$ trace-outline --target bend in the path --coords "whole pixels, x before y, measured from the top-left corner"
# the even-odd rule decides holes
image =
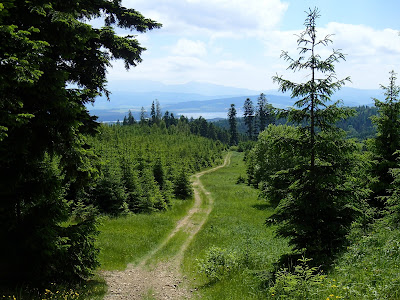
[[[186,229],[190,233],[178,252],[171,261],[178,264],[181,262],[182,254],[186,250],[190,243],[203,226],[207,219],[212,209],[213,200],[209,192],[206,191],[199,178],[205,174],[213,172],[228,165],[230,162],[231,153],[228,153],[226,156],[222,165],[197,173],[191,176],[192,183],[194,194],[194,204],[185,217],[178,221],[176,226],[170,234],[155,248],[149,253],[138,263],[137,267],[144,267],[149,260],[157,253],[164,248],[173,237],[181,230]],[[194,215],[200,212],[205,212],[204,218],[196,224],[192,220]],[[209,201],[205,209],[201,209],[202,203],[202,199],[200,194],[200,190],[206,195]]]
[[[206,222],[210,213],[211,213],[213,206],[214,199],[211,195],[205,188],[201,182],[199,178],[205,174],[213,172],[228,165],[229,165],[230,161],[231,153],[228,153],[225,158],[223,164],[214,168],[207,170],[201,172],[194,175],[195,179],[193,182],[194,193],[196,201],[202,202],[201,193],[202,193],[207,197],[208,201],[208,205],[203,209],[204,217],[196,225],[192,230],[190,234],[182,245],[179,251],[176,255],[174,261],[177,266],[182,262],[184,252],[188,247],[195,236],[202,228]]]
[[[204,187],[200,180],[201,175],[213,172],[229,164],[230,162],[231,153],[227,153],[223,164],[214,168],[197,173],[191,177],[194,193],[195,200],[193,206],[185,217],[178,221],[176,226],[172,232],[155,248],[141,260],[137,267],[129,265],[125,271],[115,272],[105,272],[104,275],[109,287],[109,292],[104,299],[141,299],[148,290],[154,291],[152,296],[158,299],[169,299],[190,298],[190,292],[181,286],[183,280],[180,274],[180,265],[182,261],[184,252],[190,244],[194,237],[201,229],[207,220],[212,210],[213,203],[213,199],[211,195]],[[161,250],[165,247],[177,233],[184,229],[189,234],[175,255],[166,262],[160,262],[151,270],[145,270],[144,266]],[[207,205],[203,205],[201,194],[204,194],[207,199]],[[202,217],[200,221],[193,218],[200,213]]]

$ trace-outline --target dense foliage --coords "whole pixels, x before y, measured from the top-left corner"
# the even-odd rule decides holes
[[[155,124],[163,128],[172,129],[170,130],[176,131],[176,130],[185,132],[189,131],[194,134],[214,140],[217,140],[224,144],[229,144],[230,136],[228,130],[217,126],[213,123],[208,121],[201,116],[196,119],[192,117],[190,119],[182,115],[179,118],[175,117],[174,113],[167,111],[163,114],[159,103],[157,100],[152,102],[151,114],[151,118],[147,118],[147,111],[142,107],[140,115],[140,120],[136,122],[130,110],[127,117],[126,115],[121,125],[130,125],[137,124],[151,126]],[[116,124],[120,124],[119,120]]]
[[[248,184],[258,187],[260,183],[266,186],[274,185],[274,180],[278,180],[278,176],[273,176],[276,172],[290,168],[292,168],[299,163],[299,158],[296,153],[294,147],[289,143],[299,139],[299,133],[294,126],[280,125],[269,125],[266,130],[260,133],[258,140],[247,157],[247,166]],[[272,200],[272,194],[267,195],[272,203],[277,203],[281,199]],[[286,181],[281,184],[288,184]]]
[[[0,249],[0,276],[2,280],[35,280],[41,282],[48,280],[64,279],[70,281],[86,277],[97,264],[93,236],[96,232],[93,219],[88,218],[77,224],[67,225],[69,205],[76,200],[76,195],[96,173],[92,161],[92,151],[87,145],[85,135],[94,133],[97,126],[96,118],[89,115],[85,104],[93,102],[96,96],[109,93],[106,88],[106,70],[112,59],[123,59],[126,69],[141,62],[141,54],[143,50],[135,36],[124,36],[116,35],[112,26],[142,32],[161,27],[159,23],[145,18],[137,11],[123,7],[120,1],[32,1],[1,1],[0,10],[0,177],[4,179],[0,182],[0,239],[5,246]],[[101,28],[95,28],[88,24],[89,19],[104,17],[105,25]]]
[[[400,100],[399,102],[400,87],[396,85],[396,73],[391,71],[389,81],[389,87],[381,86],[385,92],[386,100],[382,101],[375,99],[375,105],[377,108],[378,114],[371,119],[377,128],[377,136],[370,143],[371,149],[374,155],[375,162],[372,171],[372,175],[377,179],[371,187],[373,191],[372,204],[378,207],[384,207],[385,203],[384,198],[390,195],[391,183],[393,180],[390,170],[396,167],[399,159],[400,139]]]
[[[100,160],[100,174],[92,185],[85,190],[81,197],[86,206],[93,205],[102,213],[117,215],[122,213],[135,212],[148,212],[165,209],[170,205],[171,199],[175,197],[184,199],[190,196],[192,192],[188,176],[193,173],[203,168],[209,167],[221,162],[224,147],[221,143],[191,134],[186,127],[181,128],[173,126],[168,129],[154,125],[150,127],[136,124],[129,126],[101,126],[99,134],[89,140]]]
[[[358,160],[355,155],[357,149],[355,143],[345,138],[345,132],[335,125],[338,121],[352,114],[351,110],[341,107],[338,102],[328,105],[331,95],[349,80],[349,78],[336,81],[334,64],[345,58],[343,54],[335,50],[324,60],[317,52],[319,46],[327,46],[331,41],[328,36],[318,41],[316,27],[316,21],[319,16],[318,9],[309,11],[305,24],[306,29],[299,35],[298,40],[300,55],[298,59],[292,59],[286,51],[281,56],[290,63],[288,69],[295,71],[307,71],[309,81],[296,83],[279,76],[273,78],[282,92],[290,91],[292,96],[296,101],[293,108],[280,112],[296,127],[274,126],[268,128],[253,152],[250,162],[250,181],[256,184],[263,180],[265,184],[264,191],[268,199],[273,203],[279,203],[274,215],[267,220],[277,224],[277,234],[288,238],[295,250],[307,253],[317,263],[325,263],[343,244],[345,237],[367,191],[363,191],[359,181],[354,179],[354,170],[358,169]],[[260,174],[259,168],[266,174]]]
[[[359,187],[371,187],[375,193],[372,197],[375,201],[358,201],[356,197],[346,199],[341,206],[358,210],[357,217],[344,231],[347,235],[347,250],[338,255],[332,268],[326,273],[314,267],[315,261],[303,257],[292,267],[279,269],[275,274],[275,280],[271,283],[269,294],[271,298],[304,297],[308,299],[335,299],[339,298],[354,299],[398,299],[398,280],[397,271],[400,257],[396,240],[399,234],[398,226],[400,218],[400,199],[399,195],[400,185],[400,173],[397,159],[399,146],[397,142],[399,116],[397,94],[398,88],[395,84],[395,73],[391,71],[389,87],[381,86],[387,92],[385,101],[376,100],[376,108],[359,107],[358,110],[361,116],[360,121],[365,124],[372,121],[366,118],[369,114],[376,127],[377,135],[352,149],[347,164],[352,164],[353,170],[347,170],[346,185],[352,187],[354,196],[358,195],[359,200],[371,198],[369,190]],[[270,204],[278,205],[278,210],[282,208],[282,202],[291,183],[288,170],[302,164],[298,149],[290,141],[301,142],[301,131],[298,127],[285,125],[270,125],[259,137],[257,142],[246,158],[248,184],[260,187],[261,191],[260,196],[268,200]],[[332,189],[323,199],[331,200],[335,194],[343,197],[347,192],[342,188],[337,190]],[[320,226],[339,228],[346,223],[344,219],[334,224],[327,213],[328,223]],[[321,173],[310,183],[317,186],[330,173]],[[318,261],[318,265],[331,261],[334,257],[331,252],[330,257],[324,257],[324,261]],[[325,140],[331,152],[338,143],[330,143]],[[339,121],[342,125],[353,121],[343,119]],[[380,187],[380,196],[376,197],[376,187]],[[330,235],[324,242],[328,243],[335,235]],[[293,217],[305,216],[296,212]],[[329,189],[329,182],[325,180],[325,187]],[[303,195],[295,195],[294,202]],[[307,220],[307,225],[312,224],[314,220]],[[336,182],[334,188],[341,186]],[[351,146],[351,140],[345,143]],[[341,156],[335,155],[335,161]],[[311,255],[307,248],[306,255]],[[377,207],[381,209],[377,215]],[[339,144],[340,148],[345,144]]]
[[[337,126],[342,129],[346,131],[348,138],[356,138],[359,140],[365,140],[369,138],[373,138],[376,134],[376,129],[372,122],[371,118],[377,114],[377,107],[361,106],[350,108],[355,111],[355,115],[349,117],[338,121]]]

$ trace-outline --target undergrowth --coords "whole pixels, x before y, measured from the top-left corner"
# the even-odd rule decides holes
[[[350,236],[350,245],[336,261],[332,270],[326,275],[316,268],[309,268],[307,259],[303,259],[297,267],[293,270],[282,269],[277,272],[275,284],[269,290],[269,298],[274,299],[363,299],[369,300],[392,299],[400,299],[400,230],[385,220],[380,220],[373,225],[371,232],[362,234],[355,228]]]
[[[85,300],[89,299],[96,300],[102,300],[107,290],[105,280],[96,275],[93,279],[75,285],[65,284],[58,284],[50,283],[48,286],[40,288],[33,288],[28,285],[22,285],[12,288],[8,287],[4,288],[0,286],[0,299],[11,300]]]

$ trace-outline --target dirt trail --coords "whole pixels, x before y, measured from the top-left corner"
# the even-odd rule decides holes
[[[102,272],[109,288],[108,293],[104,299],[122,299],[126,300],[131,299],[142,299],[145,297],[153,297],[150,299],[187,299],[191,297],[191,291],[185,287],[185,283],[180,271],[180,266],[182,262],[184,252],[190,244],[194,237],[202,228],[212,210],[213,200],[210,193],[205,189],[200,180],[201,176],[207,173],[213,172],[229,164],[231,155],[230,153],[226,156],[223,164],[214,168],[196,174],[191,177],[194,193],[195,202],[193,206],[185,217],[179,220],[173,231],[155,248],[144,257],[136,266],[130,265],[123,271],[110,271]],[[163,262],[159,262],[156,266],[149,268],[148,263],[158,252],[168,245],[170,241],[177,233],[183,230],[188,236],[180,246],[178,251],[168,260]],[[207,200],[204,204],[200,195],[202,193],[206,194]],[[200,215],[201,219],[197,219]]]

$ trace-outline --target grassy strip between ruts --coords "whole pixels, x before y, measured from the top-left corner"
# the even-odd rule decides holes
[[[289,250],[286,241],[274,237],[273,228],[267,228],[264,224],[266,218],[272,213],[273,209],[258,199],[258,191],[243,184],[235,184],[239,175],[245,176],[245,167],[242,153],[233,153],[230,165],[201,177],[202,182],[206,190],[210,192],[214,200],[214,206],[208,220],[190,245],[185,254],[183,267],[184,273],[190,280],[190,285],[197,290],[196,296],[206,299],[257,299],[266,298],[265,289],[261,286],[265,280],[265,276],[272,268],[272,264],[278,260],[281,255]],[[208,197],[203,193],[201,197]]]
[[[147,253],[161,242],[176,225],[177,221],[183,217],[193,204],[193,199],[188,200],[174,200],[171,209],[165,212],[158,212],[150,214],[137,214],[124,217],[114,218],[104,218],[101,223],[98,243],[100,250],[100,257],[101,269],[106,270],[124,270],[129,263],[138,263]]]

